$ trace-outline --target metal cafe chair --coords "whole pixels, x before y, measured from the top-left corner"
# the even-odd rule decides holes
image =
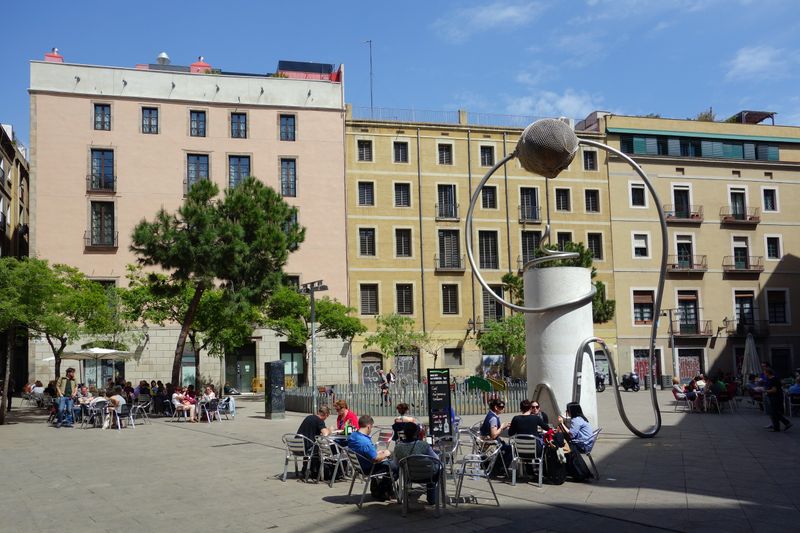
[[[501,449],[498,445],[489,455],[471,454],[464,456],[460,462],[460,467],[457,474],[457,481],[455,497],[454,498],[455,506],[458,506],[459,500],[463,486],[464,478],[469,477],[476,480],[481,479],[485,479],[488,483],[496,503],[499,508],[500,503],[491,481],[491,474],[495,463],[500,456]]]
[[[397,493],[396,483],[391,468],[382,469],[376,473],[375,469],[378,463],[373,463],[368,472],[366,472],[359,461],[359,454],[350,448],[345,448],[346,453],[353,470],[353,475],[348,495],[351,496],[355,481],[359,479],[364,482],[364,486],[361,497],[356,506],[361,510],[367,489],[372,479],[379,479],[388,476],[390,479],[395,489],[395,493]],[[371,461],[368,457],[363,459]]]
[[[442,461],[427,455],[410,455],[401,459],[399,463],[399,487],[398,494],[402,502],[402,516],[406,516],[408,511],[409,495],[414,484],[420,484],[426,487],[430,483],[434,483],[435,504],[437,517],[441,516],[441,511],[446,505],[446,478]]]
[[[310,471],[310,461],[316,452],[316,443],[301,434],[288,433],[283,435],[282,439],[285,445],[285,463],[282,481],[286,482],[289,460],[294,459],[295,477],[299,477],[298,464],[298,460],[301,460],[305,466],[305,475],[304,479],[307,483]]]
[[[542,488],[543,472],[543,442],[540,436],[519,434],[511,437],[511,441],[513,457],[512,462],[509,468],[512,475],[512,486],[516,486],[517,473],[523,474],[525,465],[531,465],[534,470],[534,474],[538,476],[538,486]]]

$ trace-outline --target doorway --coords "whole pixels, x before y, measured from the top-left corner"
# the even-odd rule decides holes
[[[298,347],[286,342],[280,342],[280,359],[284,362],[285,368],[285,383],[286,387],[295,387],[305,385],[306,381],[304,358],[302,347]]]
[[[362,383],[366,385],[377,385],[382,381],[378,371],[383,369],[382,362],[382,358],[381,354],[374,352],[369,352],[361,355],[361,369]]]
[[[240,392],[252,392],[252,380],[257,377],[256,362],[256,346],[255,342],[250,342],[241,347],[231,356],[226,356],[226,382],[235,388]]]

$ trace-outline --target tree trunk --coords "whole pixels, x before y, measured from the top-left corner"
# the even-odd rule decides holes
[[[200,370],[200,352],[202,349],[202,347],[198,346],[196,340],[196,332],[190,332],[189,337],[192,348],[195,355],[195,362],[196,366],[195,371],[195,390],[199,392],[200,388],[201,381]]]
[[[0,425],[4,425],[6,416],[7,402],[8,393],[11,373],[11,368],[13,357],[13,353],[15,346],[15,330],[14,326],[10,326],[6,332],[7,341],[6,346],[6,355],[5,372],[3,378],[4,387],[3,389],[2,398],[0,398]]]
[[[172,372],[172,384],[178,387],[180,380],[182,356],[190,328],[193,322],[203,293],[205,289],[205,283],[199,282],[196,286],[194,295],[184,316],[180,332],[175,351]]]

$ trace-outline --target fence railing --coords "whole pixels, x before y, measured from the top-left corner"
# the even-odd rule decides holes
[[[318,404],[331,406],[335,400],[343,399],[348,403],[349,409],[359,414],[368,414],[372,416],[396,416],[396,404],[407,403],[410,407],[410,414],[423,418],[428,412],[427,386],[422,384],[390,386],[388,398],[383,396],[378,385],[335,385],[331,387],[315,389],[308,387],[302,387],[286,390],[285,405],[288,411],[311,413],[312,409],[313,395],[317,394]],[[451,400],[457,415],[478,415],[487,413],[489,399],[501,397],[514,412],[518,409],[519,402],[528,397],[527,384],[523,383],[508,386],[506,390],[491,393],[475,389],[468,389],[465,384],[456,384],[451,390]]]

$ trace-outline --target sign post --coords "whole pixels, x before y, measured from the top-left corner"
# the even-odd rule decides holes
[[[431,437],[451,436],[453,432],[451,416],[451,394],[449,369],[427,369],[427,375],[428,385],[429,433]]]

